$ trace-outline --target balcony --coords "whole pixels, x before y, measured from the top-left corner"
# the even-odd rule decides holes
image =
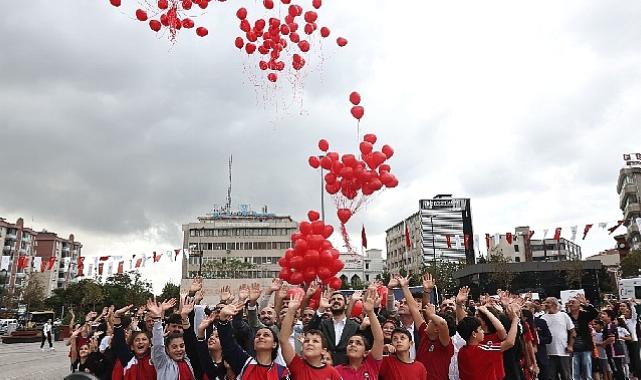
[[[70,250],[69,246],[63,246],[62,249],[63,252],[69,252]]]
[[[640,216],[641,214],[641,204],[637,203],[631,203],[625,208],[624,213],[624,219],[628,220],[631,218],[635,218]]]
[[[17,237],[16,233],[7,233],[5,238],[8,239],[12,240],[16,240],[17,238]]]
[[[637,185],[632,183],[628,183],[623,186],[621,190],[620,197],[620,208],[623,209],[625,205],[625,201],[628,196],[637,194],[637,192],[641,192]]]

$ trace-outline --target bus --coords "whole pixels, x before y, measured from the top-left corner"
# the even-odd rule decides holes
[[[28,327],[32,328],[41,329],[46,322],[50,319],[53,321],[55,317],[55,313],[52,311],[40,311],[38,312],[31,312],[27,313],[27,319]]]

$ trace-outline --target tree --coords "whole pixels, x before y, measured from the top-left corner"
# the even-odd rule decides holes
[[[101,304],[105,298],[105,294],[101,285],[94,282],[87,282],[84,287],[84,295],[82,299],[82,305],[87,305],[91,304],[93,310],[96,310],[96,304]]]
[[[215,279],[218,278],[239,278],[245,276],[241,276],[242,272],[252,270],[256,268],[254,264],[242,261],[240,259],[232,258],[233,259],[216,260],[203,263],[202,268],[202,274],[203,278]]]
[[[139,305],[146,303],[147,299],[153,296],[151,282],[142,279],[141,273],[134,271],[123,273],[117,273],[107,278],[104,286],[105,296],[105,303],[108,305],[114,305],[119,306],[132,304]]]
[[[22,291],[21,297],[23,301],[27,306],[27,310],[37,310],[42,309],[44,305],[45,293],[46,290],[40,279],[35,276],[30,275],[27,280],[27,285]]]
[[[458,281],[454,277],[454,273],[463,267],[463,264],[453,262],[441,261],[435,267],[433,264],[425,267],[424,272],[430,273],[435,280],[440,294],[443,296],[453,296],[457,294],[458,290]],[[422,285],[422,278],[418,281],[417,285]]]
[[[631,250],[621,262],[620,266],[622,273],[622,277],[635,277],[639,276],[639,271],[641,268],[641,250]]]
[[[513,281],[515,277],[514,273],[510,271],[509,260],[501,254],[497,254],[495,255],[488,255],[488,263],[490,263],[492,271],[489,277],[490,281],[494,283],[500,288],[506,290],[510,288]]]
[[[180,296],[180,286],[172,283],[171,282],[167,282],[164,286],[161,293],[158,297],[159,300],[168,300],[166,299],[174,298],[178,300]]]
[[[565,274],[566,284],[571,287],[576,287],[579,289],[583,288],[583,265],[581,260],[575,259],[574,260],[570,260],[566,262],[567,268],[564,270]]]

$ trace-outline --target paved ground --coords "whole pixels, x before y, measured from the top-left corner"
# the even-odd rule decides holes
[[[0,379],[43,379],[60,380],[70,373],[69,368],[68,347],[62,342],[54,342],[55,351],[49,351],[41,352],[39,343],[6,344],[0,343]],[[45,347],[49,346],[45,343]]]

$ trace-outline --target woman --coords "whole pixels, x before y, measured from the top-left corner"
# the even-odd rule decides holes
[[[217,313],[212,312],[201,321],[198,327],[196,347],[203,373],[207,375],[208,380],[225,380],[227,375],[227,369],[223,360],[223,354],[221,344],[219,338],[218,331],[214,330],[211,334],[208,339],[205,339],[205,332],[217,317]]]
[[[122,316],[134,305],[129,305],[114,312],[113,329],[112,348],[115,354],[117,361],[112,372],[112,379],[137,380],[152,380],[156,379],[156,370],[151,361],[151,342],[149,337],[145,331],[132,331],[122,325]]]
[[[83,329],[77,329],[72,334],[70,338],[71,344],[71,362],[72,372],[80,372],[89,373],[101,377],[104,373],[103,359],[101,354],[97,351],[97,338],[91,338],[89,343],[84,343],[79,347],[77,347],[77,338]]]
[[[396,321],[392,319],[388,319],[383,323],[382,328],[384,339],[384,348],[383,355],[387,356],[394,353],[394,348],[391,343],[392,343],[392,333],[398,325]]]
[[[239,305],[229,304],[220,310],[219,320],[214,323],[218,332],[223,354],[223,358],[230,366],[238,380],[262,380],[266,379],[283,380],[288,379],[289,372],[286,367],[274,362],[278,353],[278,339],[272,330],[266,327],[260,328],[256,331],[254,342],[255,357],[251,356],[238,345],[232,334],[232,329],[230,322],[233,316],[242,310],[243,306]]]
[[[641,362],[637,332],[637,314],[634,306],[627,302],[622,302],[619,306],[619,314],[623,317],[626,327],[630,334],[630,339],[625,341],[625,342],[629,356],[630,366],[630,372],[637,378],[641,377]]]

